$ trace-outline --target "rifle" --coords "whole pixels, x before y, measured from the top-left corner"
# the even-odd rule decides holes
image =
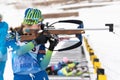
[[[42,35],[46,36],[51,35],[56,35],[54,36],[62,34],[72,35],[72,34],[76,35],[76,36],[80,41],[77,43],[69,47],[62,49],[56,50],[58,51],[69,50],[77,47],[81,45],[82,43],[82,35],[80,35],[85,33],[85,30],[109,30],[109,32],[113,32],[113,25],[111,24],[107,24],[105,25],[110,27],[108,28],[101,28],[97,29],[99,28],[94,29],[96,28],[92,29],[85,29],[83,26],[83,22],[79,20],[60,20],[62,21],[58,21],[51,24],[49,25],[47,22],[44,26],[46,27],[42,30],[42,33],[41,30],[29,29],[28,31],[29,35],[27,34],[25,34],[21,35],[21,41],[30,40],[32,40],[38,37],[38,35]],[[67,23],[78,24],[78,25],[77,29],[55,29],[53,25],[57,23]]]
[[[47,22],[43,31],[44,32],[46,32],[43,34],[46,34],[47,31],[47,35],[49,32],[49,34],[58,35],[64,34],[71,35],[73,34],[78,35],[84,34],[86,30],[109,30],[109,32],[113,32],[113,24],[105,24],[105,26],[109,26],[109,28],[95,28],[91,29],[93,28],[89,29],[85,29],[83,26],[83,22],[79,20],[60,20],[62,21],[58,21],[53,23],[49,25],[48,24]],[[78,24],[78,28],[76,29],[55,29],[53,25],[57,23],[69,23]],[[21,41],[27,40],[31,40],[36,38],[38,36],[36,36],[39,32],[39,30],[29,30],[30,33],[32,33],[32,35],[22,35],[21,38],[22,40]]]
[[[58,23],[70,23],[74,24],[72,23],[77,24],[80,26],[84,23],[83,22],[79,20],[63,20],[65,21],[60,21],[52,23],[52,24],[48,25],[48,24],[47,22],[44,26],[46,27],[42,30],[42,35],[49,35],[47,34],[55,35],[59,35],[63,34],[61,35],[65,34],[69,35],[78,34],[83,34],[86,32],[82,29],[78,29],[80,28],[74,29],[54,29],[56,28],[52,25]],[[39,35],[41,35],[41,30],[30,29],[28,30],[27,30],[30,35],[21,35],[21,41],[29,40],[33,40],[34,39]]]

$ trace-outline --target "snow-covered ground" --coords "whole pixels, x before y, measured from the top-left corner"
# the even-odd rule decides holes
[[[65,19],[79,19],[83,21],[84,23],[85,28],[103,28],[108,27],[104,25],[107,23],[114,23],[115,28],[114,32],[116,33],[112,33],[108,31],[86,31],[86,35],[85,33],[84,37],[85,35],[88,39],[89,43],[94,50],[95,54],[97,55],[100,60],[100,61],[102,64],[102,66],[105,70],[105,72],[107,76],[108,80],[113,80],[120,79],[120,69],[119,71],[120,65],[120,2],[116,2],[118,3],[114,3],[108,6],[100,7],[78,9],[75,11],[79,11],[79,17],[74,17],[64,18]],[[21,23],[23,18],[24,10],[17,10],[13,7],[15,6],[7,6],[4,4],[0,4],[0,13],[4,14],[4,20],[8,22],[9,24],[9,26],[19,26]],[[12,80],[13,74],[12,76],[11,62],[10,57],[11,57],[9,53],[8,56],[8,60],[6,65],[5,74],[4,73],[5,80]],[[51,21],[51,22],[59,20],[60,19],[47,19],[44,21]],[[43,13],[47,13],[47,11],[46,9],[42,9],[43,11]],[[51,9],[51,12],[58,11],[55,9]],[[62,19],[64,19],[63,18],[59,18]],[[71,10],[74,11],[76,10]],[[50,9],[49,7],[48,9]]]

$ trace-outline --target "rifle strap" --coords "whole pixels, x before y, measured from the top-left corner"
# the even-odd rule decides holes
[[[52,51],[64,51],[73,49],[79,47],[82,43],[82,41],[80,41],[75,44],[68,47],[62,49],[54,50]]]

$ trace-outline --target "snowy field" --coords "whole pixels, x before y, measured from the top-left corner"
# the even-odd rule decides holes
[[[100,60],[100,61],[102,64],[102,66],[105,70],[105,72],[107,76],[108,80],[113,80],[120,79],[120,60],[120,2],[116,2],[108,6],[100,7],[77,9],[76,11],[79,11],[79,17],[75,17],[65,18],[63,19],[79,19],[83,21],[84,23],[85,28],[103,28],[108,27],[104,25],[107,23],[113,23],[115,27],[113,28],[115,29],[114,32],[116,33],[112,33],[108,31],[86,31],[86,33],[87,34],[83,35],[87,37],[89,42],[91,46],[94,50],[95,54],[97,55]],[[7,6],[3,4],[0,4],[0,13],[4,14],[4,20],[8,22],[9,24],[9,26],[19,26],[21,24],[24,12],[24,10],[17,10],[13,7],[15,6]],[[13,74],[12,76],[11,63],[10,56],[11,58],[10,52],[8,55],[8,60],[6,65],[5,74],[4,73],[5,80],[12,80]],[[47,20],[44,21],[51,21],[52,23],[52,20],[54,21],[56,19],[47,19]],[[47,10],[43,9],[43,13],[47,13]],[[51,9],[52,12],[57,11],[57,9]],[[56,21],[59,20],[58,18]],[[74,11],[76,10],[72,10]]]

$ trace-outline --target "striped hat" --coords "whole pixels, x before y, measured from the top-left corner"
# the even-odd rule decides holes
[[[38,24],[38,23],[43,21],[43,16],[41,15],[41,11],[38,9],[28,8],[27,10],[26,8],[24,19],[23,24]]]

